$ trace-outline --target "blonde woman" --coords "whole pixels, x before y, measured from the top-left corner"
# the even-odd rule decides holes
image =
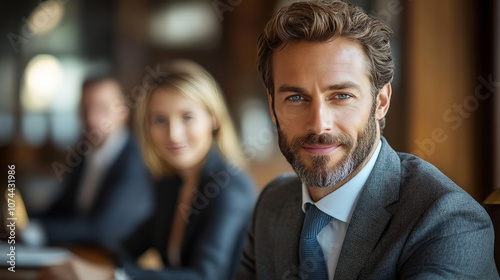
[[[125,243],[118,257],[121,268],[116,271],[127,279],[176,279],[231,279],[238,268],[247,226],[254,204],[256,195],[253,183],[239,168],[243,163],[236,135],[219,87],[210,74],[199,65],[188,61],[176,61],[161,69],[167,75],[159,79],[157,87],[142,98],[137,109],[137,122],[140,134],[142,151],[146,164],[157,179],[156,198],[156,209],[152,217],[141,226]],[[137,265],[137,259],[151,248],[155,248],[161,257],[163,268],[155,270],[146,270]],[[103,278],[112,275],[111,270],[101,267],[92,271],[99,271]],[[93,280],[100,277],[93,276]]]

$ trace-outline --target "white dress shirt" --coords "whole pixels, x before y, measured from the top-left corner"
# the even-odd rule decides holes
[[[104,176],[125,146],[127,139],[127,129],[119,129],[108,136],[104,143],[99,148],[93,147],[94,150],[91,153],[86,159],[84,163],[82,180],[80,184],[77,199],[77,205],[79,210],[83,213],[87,213],[90,209],[95,197],[99,190],[98,188]]]
[[[367,163],[360,172],[338,189],[324,197],[315,203],[311,198],[307,188],[303,183],[302,188],[302,210],[305,214],[305,206],[307,202],[317,206],[316,207],[320,210],[333,217],[329,224],[323,228],[317,236],[317,239],[322,249],[327,267],[329,279],[333,279],[342,246],[353,212],[362,189],[368,178],[375,164],[381,149],[381,141],[378,141],[377,148]]]

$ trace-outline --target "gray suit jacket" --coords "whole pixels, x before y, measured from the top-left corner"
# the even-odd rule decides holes
[[[491,221],[484,209],[470,196],[432,165],[414,156],[395,152],[382,137],[382,148],[374,168],[361,193],[346,234],[335,273],[335,280],[350,279],[499,279],[493,256],[494,233]],[[298,251],[300,234],[304,217],[301,207],[301,182],[295,175],[281,176],[269,184],[262,193],[254,212],[240,269],[235,279],[300,279],[299,256]]]

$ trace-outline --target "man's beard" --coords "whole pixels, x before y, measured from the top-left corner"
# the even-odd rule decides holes
[[[338,135],[326,134],[311,134],[304,136],[293,138],[289,145],[287,137],[278,125],[279,146],[281,151],[300,179],[305,185],[313,187],[327,187],[335,185],[341,182],[345,179],[362,164],[371,152],[375,142],[376,134],[376,122],[373,108],[368,121],[363,129],[359,134],[355,148],[354,141],[348,134],[342,133]],[[328,166],[331,156],[329,155],[310,155],[312,166],[307,166],[304,160],[300,158],[299,152],[303,145],[316,145],[318,144],[335,145],[346,150],[345,156],[333,167]]]

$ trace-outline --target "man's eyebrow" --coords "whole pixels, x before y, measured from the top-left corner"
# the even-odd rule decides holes
[[[304,93],[305,91],[305,90],[299,87],[283,85],[278,88],[277,93],[291,92],[298,93]]]
[[[349,81],[333,85],[327,87],[324,91],[330,91],[348,89],[354,89],[360,91],[361,91],[361,87],[356,83]],[[283,85],[278,88],[277,93],[291,92],[296,93],[304,93],[307,91],[302,88],[294,86]]]
[[[361,91],[361,87],[357,84],[349,81],[350,82],[346,82],[329,86],[327,88],[328,91],[338,90],[349,89],[355,89]]]

